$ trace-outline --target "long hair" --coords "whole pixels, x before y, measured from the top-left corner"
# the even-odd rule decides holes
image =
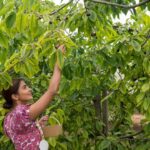
[[[19,78],[17,79],[13,79],[12,82],[12,86],[10,86],[7,90],[3,90],[2,93],[3,98],[5,99],[5,103],[3,104],[3,108],[8,109],[12,108],[13,104],[12,94],[17,94],[18,92],[18,91],[20,84],[21,81],[25,81],[23,79]]]

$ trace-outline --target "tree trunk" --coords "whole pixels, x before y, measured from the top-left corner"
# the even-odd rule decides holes
[[[95,110],[96,116],[98,120],[101,120],[102,117],[101,112],[102,112],[101,109],[100,96],[101,95],[99,95],[95,96],[95,98],[93,99]]]
[[[108,100],[107,99],[103,101],[102,104],[102,117],[104,125],[103,130],[103,134],[106,136],[108,136]],[[103,97],[106,97],[107,95],[107,91],[104,91],[103,93]]]

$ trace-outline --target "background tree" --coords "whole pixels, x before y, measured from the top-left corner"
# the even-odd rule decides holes
[[[150,17],[147,13],[150,9],[150,4],[149,0],[140,1],[137,4],[135,0],[114,0],[110,1],[98,0],[85,0],[83,5],[76,1],[72,0],[65,4],[59,6],[48,0],[1,0],[0,5],[0,90],[8,88],[11,83],[12,78],[20,76],[24,77],[33,88],[34,100],[35,102],[48,86],[48,81],[52,74],[54,63],[57,61],[63,73],[60,88],[57,96],[45,113],[50,115],[49,124],[63,123],[64,135],[58,138],[51,138],[47,139],[50,145],[51,149],[66,150],[83,150],[87,149],[92,150],[114,149],[125,150],[129,149],[146,150],[150,148],[150,136],[149,132],[150,128],[150,51]],[[138,132],[132,129],[131,115],[136,112],[144,114],[145,118],[142,129]],[[4,116],[7,111],[1,108],[0,111],[1,115],[0,120],[1,125],[0,134],[0,148],[13,150],[11,142],[3,135],[2,127],[2,123]],[[131,14],[130,19],[124,24],[118,23],[114,23],[113,19],[122,13],[126,15],[129,11]],[[67,48],[67,52],[64,57],[60,51],[56,51],[55,46],[63,43]],[[3,99],[1,98],[1,103],[1,107],[3,103]]]

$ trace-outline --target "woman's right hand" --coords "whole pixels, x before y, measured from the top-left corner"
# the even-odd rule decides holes
[[[48,115],[44,115],[46,116],[41,117],[39,121],[38,122],[40,125],[42,127],[46,126],[47,123],[49,118]]]
[[[63,54],[65,54],[65,51],[66,49],[64,44],[60,45],[57,45],[56,48],[62,51]]]

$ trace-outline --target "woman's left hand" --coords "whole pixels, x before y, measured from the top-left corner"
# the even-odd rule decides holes
[[[42,117],[41,118],[38,122],[42,128],[43,127],[46,126],[46,125],[48,121],[48,115]]]

